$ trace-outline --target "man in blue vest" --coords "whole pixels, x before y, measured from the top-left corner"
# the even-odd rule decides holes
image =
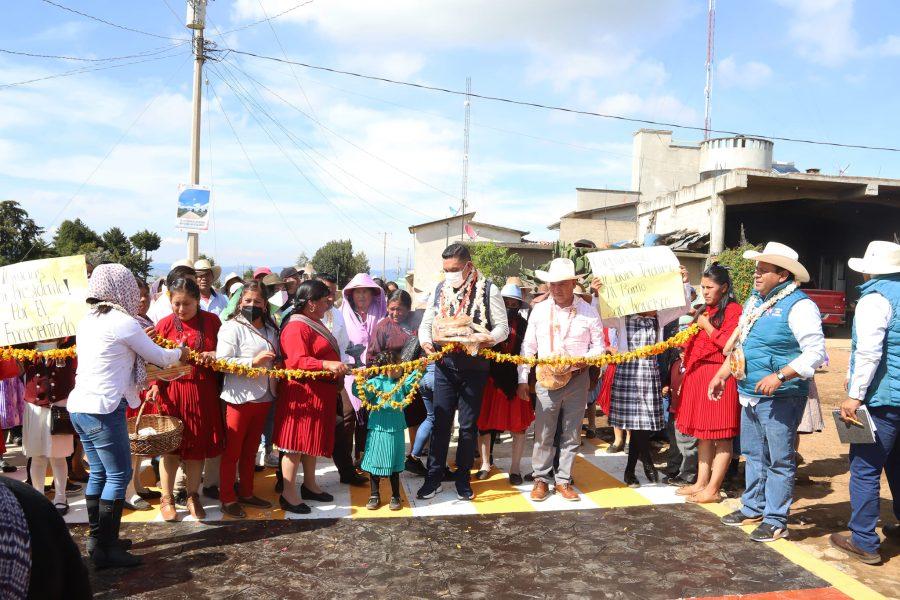
[[[475,496],[470,483],[470,470],[473,464],[477,434],[477,422],[480,412],[483,391],[489,372],[489,363],[485,358],[464,353],[454,353],[443,358],[435,367],[433,394],[434,418],[425,482],[417,493],[417,499],[429,499],[441,492],[441,482],[444,478],[447,454],[453,425],[454,413],[458,411],[459,435],[456,457],[455,483],[458,500],[471,501]],[[506,308],[499,289],[475,269],[469,249],[461,243],[453,243],[442,252],[444,279],[436,288],[432,305],[426,310],[418,332],[419,342],[427,355],[436,352],[432,329],[436,319],[446,322],[451,317],[471,316],[471,321],[488,332],[490,341],[485,340],[480,347],[491,347],[504,341],[509,334]]]
[[[796,468],[794,441],[808,395],[809,381],[826,359],[820,312],[814,302],[798,289],[798,285],[809,281],[810,277],[794,250],[778,242],[769,242],[762,253],[755,251],[744,252],[744,258],[756,261],[754,292],[745,304],[742,319],[735,333],[736,349],[732,361],[727,361],[710,383],[710,399],[720,398],[726,379],[732,375],[732,362],[738,363],[738,391],[742,411],[740,436],[742,453],[746,461],[746,490],[742,497],[742,508],[723,517],[722,522],[730,527],[760,522],[750,536],[754,541],[768,542],[788,536],[787,519],[792,499]]]
[[[879,553],[880,539],[875,531],[880,511],[880,477],[884,470],[892,494],[894,516],[900,521],[900,245],[883,241],[873,241],[869,245],[863,258],[851,258],[848,262],[850,268],[863,274],[864,282],[859,288],[861,295],[854,316],[847,398],[841,406],[842,419],[848,420],[861,419],[856,412],[864,403],[875,426],[875,444],[850,444],[850,495],[852,515],[849,523],[850,535],[836,533],[831,535],[830,543],[851,557],[867,564],[877,564],[882,560]],[[883,524],[884,535],[900,541],[900,524]]]

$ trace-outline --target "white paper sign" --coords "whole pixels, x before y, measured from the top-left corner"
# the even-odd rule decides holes
[[[683,306],[685,299],[679,261],[670,248],[663,246],[601,251],[587,254],[594,277],[600,278],[603,283],[599,296],[601,315],[605,318],[622,316]]]

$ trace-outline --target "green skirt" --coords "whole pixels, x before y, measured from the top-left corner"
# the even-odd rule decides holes
[[[394,473],[402,472],[405,468],[405,452],[406,446],[404,438],[404,429],[392,432],[374,429],[370,429],[367,434],[364,457],[361,465],[361,469],[373,475],[382,477],[389,476]]]

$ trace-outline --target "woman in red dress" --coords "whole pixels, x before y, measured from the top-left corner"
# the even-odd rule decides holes
[[[482,465],[476,475],[477,479],[484,480],[491,476],[493,441],[496,432],[510,431],[513,437],[509,480],[512,485],[522,485],[523,479],[521,474],[520,463],[525,444],[525,431],[534,420],[535,414],[530,402],[523,401],[516,394],[518,379],[517,367],[513,364],[490,362],[490,374],[483,392],[481,409],[478,421],[479,441]],[[523,301],[520,289],[516,285],[508,284],[500,291],[506,307],[510,332],[506,340],[492,349],[501,353],[518,355],[528,322],[518,313]]]
[[[740,409],[735,379],[730,379],[721,398],[716,401],[708,399],[708,385],[726,359],[722,351],[738,325],[743,308],[734,300],[732,283],[728,270],[720,265],[713,265],[704,272],[701,285],[706,306],[696,319],[702,330],[687,346],[684,359],[684,374],[676,426],[681,433],[698,438],[698,473],[695,485],[678,489],[676,494],[688,496],[690,502],[707,503],[720,501],[719,490],[729,466],[732,454],[732,439],[738,434],[740,427]]]
[[[285,511],[301,514],[308,514],[312,510],[300,498],[330,503],[334,497],[320,489],[315,479],[316,457],[330,457],[334,448],[335,418],[340,387],[349,369],[340,360],[338,343],[321,320],[330,309],[328,298],[331,292],[322,281],[304,281],[296,291],[293,314],[281,332],[281,344],[286,368],[313,371],[327,370],[334,374],[334,378],[323,379],[283,380],[276,405],[274,436],[274,443],[283,452],[282,469],[285,485],[278,502]],[[296,485],[297,472],[302,462],[304,478],[299,495]]]
[[[187,505],[191,515],[199,520],[205,518],[206,514],[199,497],[203,460],[221,455],[224,445],[224,427],[221,402],[219,398],[220,386],[217,374],[207,367],[194,366],[189,374],[172,381],[159,381],[150,387],[146,399],[159,398],[159,413],[177,417],[184,423],[181,444],[176,452],[165,455],[160,465],[160,476],[163,495],[160,504],[160,511],[165,521],[177,521],[173,492],[178,465],[183,461],[188,495]],[[178,279],[168,288],[173,313],[159,321],[156,327],[157,333],[164,338],[184,345],[214,360],[218,332],[222,323],[216,315],[199,309],[200,289],[192,279]]]

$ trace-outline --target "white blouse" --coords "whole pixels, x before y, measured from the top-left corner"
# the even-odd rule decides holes
[[[181,349],[165,349],[154,343],[136,320],[120,312],[114,310],[106,314],[90,313],[81,320],[76,331],[76,341],[78,354],[75,386],[69,396],[67,407],[70,413],[108,414],[116,410],[124,397],[133,409],[140,405],[139,392],[134,381],[134,366],[136,355],[140,355],[146,362],[165,368],[180,361]]]

